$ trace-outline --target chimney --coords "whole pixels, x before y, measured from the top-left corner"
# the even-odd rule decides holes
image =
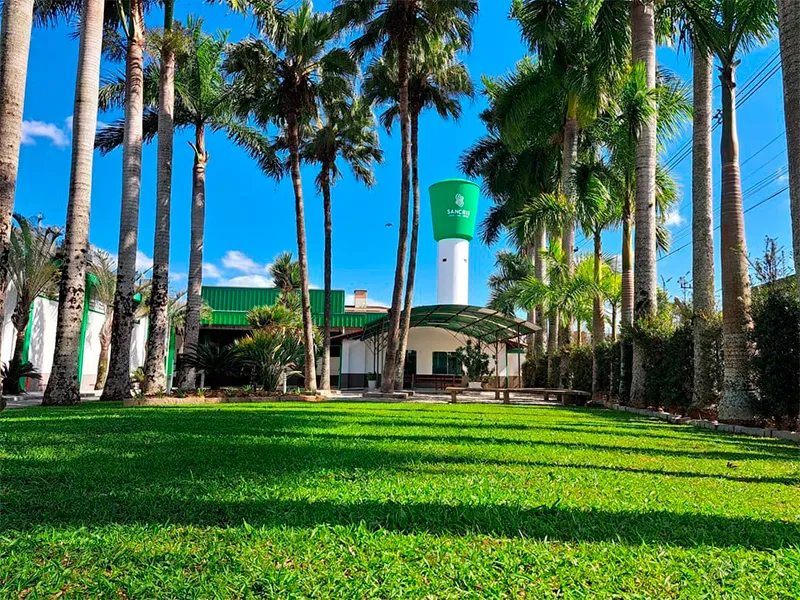
[[[355,308],[367,308],[367,290],[354,290],[354,302]]]

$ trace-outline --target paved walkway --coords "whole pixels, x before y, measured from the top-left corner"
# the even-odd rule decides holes
[[[7,404],[7,409],[40,406],[42,402],[43,392],[30,392],[25,394],[11,396],[7,395],[5,397]],[[95,401],[99,400],[99,392],[95,393],[81,393],[81,402]]]

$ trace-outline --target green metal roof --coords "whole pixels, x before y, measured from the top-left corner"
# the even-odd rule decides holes
[[[413,308],[411,312],[410,326],[442,328],[486,343],[503,342],[533,333],[540,329],[536,325],[518,318],[506,316],[502,313],[488,308],[460,305],[434,305]],[[388,315],[379,320],[372,322],[363,330],[362,339],[369,339],[386,332],[388,328]]]
[[[282,291],[276,288],[249,288],[214,286],[204,286],[202,290],[202,298],[212,309],[212,320],[203,325],[222,327],[247,327],[246,314],[255,307],[274,305]],[[332,326],[336,328],[361,328],[374,321],[383,317],[383,313],[361,313],[345,312],[345,292],[341,290],[331,290]],[[312,315],[315,325],[322,327],[324,312],[324,290],[312,289],[310,293]]]

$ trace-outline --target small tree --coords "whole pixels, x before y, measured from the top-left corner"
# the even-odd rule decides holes
[[[467,340],[466,345],[456,349],[456,356],[458,361],[466,371],[469,382],[481,382],[490,374],[489,363],[489,355],[482,351],[482,347],[479,341]]]

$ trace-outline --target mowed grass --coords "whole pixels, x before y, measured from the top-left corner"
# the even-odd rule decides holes
[[[37,598],[787,598],[800,597],[800,450],[790,444],[673,426],[611,411],[478,405],[324,404],[229,405],[222,407],[131,409],[95,403],[71,409],[29,409],[6,411],[0,418],[0,598]]]

